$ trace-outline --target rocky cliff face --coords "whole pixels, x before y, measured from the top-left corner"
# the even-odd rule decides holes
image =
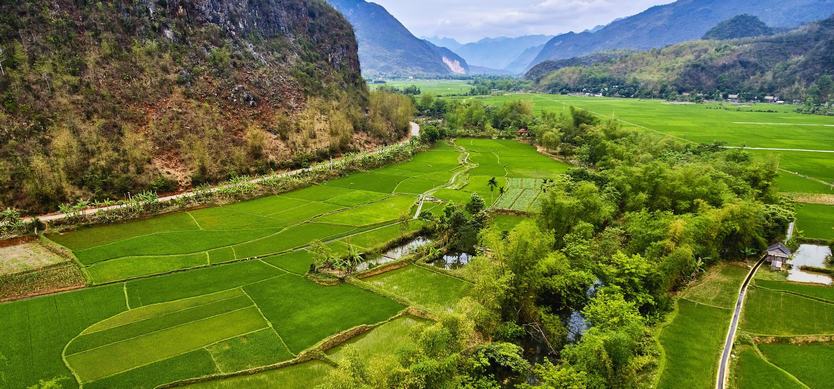
[[[101,2],[54,1],[1,2],[0,16],[0,206],[15,206],[29,210],[44,210],[71,199],[120,197],[128,193],[149,189],[167,191],[242,174],[258,173],[293,162],[374,142],[362,131],[363,115],[367,107],[367,89],[361,77],[355,37],[351,25],[327,3],[317,0],[158,0]]]

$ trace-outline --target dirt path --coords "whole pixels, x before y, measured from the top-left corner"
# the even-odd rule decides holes
[[[285,177],[297,175],[308,169],[297,169],[273,175],[268,175],[250,179],[248,183],[256,184],[275,177]],[[52,213],[37,216],[23,218],[23,222],[29,222],[36,218],[45,223],[62,220],[68,217],[63,213]],[[82,215],[93,215],[99,213],[118,209],[126,207],[128,205],[120,204],[110,206],[86,209],[82,211]],[[180,199],[194,196],[193,190],[158,198],[159,203],[166,203]],[[410,129],[409,136],[399,144],[409,142],[412,138],[420,136],[420,126],[416,123],[410,121]],[[230,186],[230,184],[222,184],[209,189],[209,193],[213,193]],[[381,153],[392,146],[387,146],[374,151],[371,153]]]

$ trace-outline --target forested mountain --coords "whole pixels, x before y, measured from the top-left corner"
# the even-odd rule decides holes
[[[615,96],[668,97],[684,92],[703,93],[715,98],[718,93],[741,94],[743,99],[773,95],[788,99],[815,99],[819,102],[827,102],[833,92],[830,75],[834,73],[834,17],[786,33],[770,36],[724,41],[708,40],[688,42],[643,52],[612,52],[565,60],[544,62],[531,69],[527,75],[540,89],[552,92],[592,92]]]
[[[512,37],[485,38],[478,41],[462,45],[454,51],[464,58],[471,65],[475,65],[495,69],[507,69],[523,53],[532,47],[540,46],[550,40],[551,36],[541,35],[527,35],[529,36]]]
[[[557,36],[550,40],[531,64],[531,67],[544,61],[572,58],[602,51],[625,49],[643,50],[700,38],[708,31],[719,23],[741,14],[747,14],[755,16],[771,27],[784,28],[793,28],[805,23],[824,19],[834,13],[834,0],[762,0],[758,1],[740,0],[680,0],[670,4],[653,7],[639,14],[616,21],[595,32],[569,33]]]
[[[368,125],[369,94],[360,73],[356,39],[349,23],[334,8],[318,0],[265,0],[256,2],[240,0],[109,2],[54,1],[3,1],[0,10],[0,208],[13,206],[31,212],[55,209],[58,203],[80,199],[118,198],[145,190],[168,191],[243,174],[257,173],[321,155],[359,147],[395,137],[382,127]]]
[[[773,34],[774,31],[758,18],[754,16],[744,14],[720,23],[705,34],[703,39],[724,40],[745,38]]]
[[[382,6],[362,0],[329,0],[353,25],[359,45],[359,54],[363,74],[368,77],[391,76],[415,76],[430,77],[466,74],[469,69],[467,62],[461,57],[447,49],[439,47],[428,41],[416,37]]]

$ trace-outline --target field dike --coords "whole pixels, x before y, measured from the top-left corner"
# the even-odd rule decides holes
[[[423,319],[436,320],[430,314],[418,309],[408,307],[386,320],[370,325],[365,324],[351,328],[326,338],[310,348],[298,354],[294,359],[270,365],[224,374],[216,374],[169,383],[159,386],[160,389],[180,387],[198,383],[244,376],[252,375],[296,365],[313,360],[319,360],[335,367],[339,365],[327,357],[326,351],[342,345],[357,337],[367,333],[383,325],[405,316],[412,316]]]
[[[799,345],[819,343],[830,343],[834,342],[834,335],[801,335],[797,336],[752,336],[751,338],[755,344],[786,344]]]

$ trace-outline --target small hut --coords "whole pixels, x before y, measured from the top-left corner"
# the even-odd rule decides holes
[[[522,127],[517,131],[516,132],[516,136],[521,138],[525,138],[529,137],[529,130],[526,128]]]
[[[781,243],[776,243],[769,247],[766,254],[765,261],[769,263],[772,270],[785,270],[790,264],[790,259],[792,256],[791,250]]]

